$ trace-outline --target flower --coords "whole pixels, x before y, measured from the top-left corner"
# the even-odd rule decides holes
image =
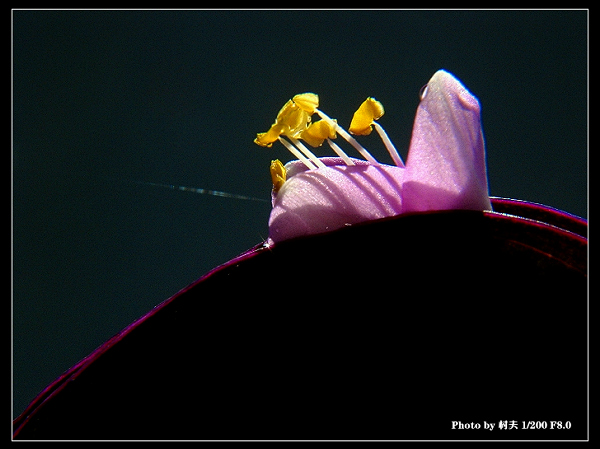
[[[440,70],[429,83],[419,106],[406,167],[371,111],[360,112],[358,130],[377,129],[396,165],[349,158],[331,140],[331,130],[360,147],[337,123],[318,110],[312,96],[286,105],[276,124],[264,135],[259,145],[279,140],[305,159],[284,164],[275,159],[271,164],[274,209],[271,215],[271,238],[275,241],[411,211],[441,210],[430,214],[413,214],[273,246],[260,244],[209,272],[123,329],[48,385],[13,422],[13,439],[211,439],[237,431],[241,438],[258,438],[275,429],[280,440],[298,432],[297,423],[307,412],[296,404],[314,404],[315,420],[329,423],[320,429],[325,440],[354,427],[354,439],[364,439],[378,432],[398,432],[396,420],[389,420],[386,404],[393,400],[419,412],[403,428],[405,438],[432,434],[418,407],[438,400],[463,405],[466,412],[474,404],[483,404],[485,415],[526,398],[538,414],[560,415],[563,409],[581,410],[574,419],[584,423],[588,396],[585,386],[573,389],[587,368],[587,221],[546,206],[520,201],[494,198],[494,213],[487,193],[484,149],[477,100],[451,75]],[[398,343],[421,332],[425,323],[434,332],[402,353],[404,366],[419,366],[401,380],[415,388],[399,389],[397,369],[374,369],[370,360],[396,365]],[[319,114],[324,122],[306,135],[328,141],[339,157],[318,159],[299,146],[313,113]],[[441,384],[421,373],[436,373],[451,347],[463,347],[466,341],[472,345]],[[422,290],[415,297],[360,294],[388,281],[393,287],[400,273],[406,285]],[[507,376],[498,366],[517,367],[531,379],[544,379],[544,388],[531,389],[521,376]],[[458,412],[435,406],[434,421],[449,422]],[[488,346],[498,347],[510,340],[520,344],[486,356]],[[579,431],[563,438],[586,438],[586,426],[572,426]],[[550,364],[570,366],[568,373],[546,369]],[[497,375],[491,378],[471,375],[475,370]],[[202,371],[188,369],[200,357]],[[122,414],[111,412],[126,398]],[[312,375],[316,365],[327,377]],[[330,379],[347,381],[332,388]],[[348,392],[358,386],[358,393],[348,399]],[[504,288],[489,288],[496,280]],[[485,389],[488,384],[502,385],[495,389]],[[268,404],[256,414],[257,404]],[[431,406],[424,410],[431,419]],[[306,360],[307,369],[297,369]]]
[[[318,109],[318,96],[314,94],[301,94],[288,101],[267,133],[258,134],[255,142],[262,146],[270,146],[276,139],[281,142],[299,159],[285,164],[285,171],[275,165],[272,201],[273,207],[269,221],[269,238],[272,243],[300,236],[317,234],[364,222],[408,213],[459,209],[476,210],[491,210],[487,181],[484,141],[481,125],[479,101],[448,71],[438,70],[423,90],[417,111],[406,166],[382,127],[376,122],[384,113],[383,104],[371,97],[364,101],[354,115],[349,130],[356,135],[368,135],[375,127],[396,165],[381,164],[334,120]],[[315,147],[326,141],[339,157],[318,158],[301,143],[300,139]],[[351,158],[331,140],[339,135],[349,142],[366,160]],[[312,113],[318,114],[322,121],[311,122]]]

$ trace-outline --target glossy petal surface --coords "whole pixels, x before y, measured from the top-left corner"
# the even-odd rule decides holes
[[[478,100],[452,75],[441,69],[430,80],[417,111],[410,147],[406,164],[406,172],[402,193],[405,212],[459,209],[480,210],[491,210],[488,192],[484,142],[480,118],[480,109]]]
[[[273,209],[269,219],[270,238],[277,242],[300,236],[312,235],[337,229],[345,226],[400,214],[402,210],[402,197],[397,193],[401,190],[404,168],[386,165],[376,166],[354,158],[355,166],[347,166],[338,158],[321,158],[326,165],[326,169],[308,170],[302,163],[295,161],[286,164],[287,180],[273,198]]]

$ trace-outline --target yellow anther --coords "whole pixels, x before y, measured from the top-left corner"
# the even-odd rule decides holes
[[[270,170],[273,185],[273,189],[276,194],[282,186],[286,180],[286,170],[284,166],[279,159],[271,161]]]
[[[255,137],[254,143],[264,147],[271,147],[274,142],[278,140],[279,136],[288,128],[283,125],[275,123],[271,127],[266,133],[258,133],[256,139]]]
[[[292,100],[288,100],[278,113],[275,122],[266,133],[258,133],[254,141],[257,144],[264,147],[271,147],[274,142],[282,135],[294,138],[299,137],[302,132],[305,131],[311,121],[311,116],[313,112],[309,113],[306,108],[314,110],[318,104],[318,96],[315,94],[307,93],[297,95],[293,98],[299,98],[299,104]]]
[[[304,131],[301,133],[300,138],[306,142],[313,147],[321,146],[325,139],[329,138],[331,139],[336,138],[336,133],[334,128],[331,124],[324,120],[319,120],[321,121],[314,122]],[[335,123],[335,119],[331,121]]]
[[[382,104],[374,98],[369,97],[360,105],[359,109],[355,112],[349,128],[350,133],[357,135],[369,135],[372,130],[372,125],[374,121],[379,119],[384,113],[384,109]]]
[[[283,125],[287,128],[282,133],[287,136],[295,137],[305,130],[311,120],[309,114],[298,106],[293,100],[288,100],[288,101],[279,112],[275,123]]]
[[[310,115],[314,114],[316,109],[319,105],[319,98],[317,94],[311,93],[304,93],[302,94],[298,94],[293,97],[293,102],[300,108],[305,111]]]
[[[384,114],[383,105],[373,97],[369,97],[363,102],[355,113],[349,128],[350,134],[345,130],[333,119],[319,109],[319,98],[317,94],[308,92],[296,95],[285,103],[277,115],[275,122],[267,132],[258,134],[253,142],[264,147],[271,147],[274,142],[278,140],[298,159],[310,170],[327,167],[301,140],[313,147],[319,147],[326,140],[335,153],[349,166],[356,165],[338,145],[332,141],[338,134],[355,148],[370,164],[381,165],[350,133],[357,135],[369,135],[375,127],[396,165],[404,168],[404,163],[380,124],[375,122]],[[278,161],[273,161],[270,168],[275,192],[279,190],[285,181],[286,174],[282,164]],[[316,113],[323,120],[312,123],[311,116]]]

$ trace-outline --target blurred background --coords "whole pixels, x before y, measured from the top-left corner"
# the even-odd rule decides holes
[[[16,10],[12,12],[13,99],[12,194],[13,206],[13,412],[17,415],[50,382],[114,334],[206,272],[267,238],[270,204],[163,189],[139,182],[178,184],[270,199],[270,159],[292,160],[283,147],[261,148],[252,143],[257,132],[267,131],[282,105],[296,93],[311,91],[320,95],[321,109],[347,127],[356,108],[368,96],[375,96],[387,111],[380,121],[405,159],[420,89],[440,67],[457,76],[481,102],[491,194],[543,203],[587,218],[587,69],[588,15],[586,10],[520,11],[360,11],[324,10],[302,11],[40,11]],[[375,134],[359,139],[381,162],[392,163]],[[318,155],[332,155],[324,146]],[[257,292],[266,281],[257,279]]]

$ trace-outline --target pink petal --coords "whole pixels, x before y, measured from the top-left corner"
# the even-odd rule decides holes
[[[427,211],[457,209],[492,210],[488,192],[484,143],[480,117],[479,101],[450,73],[441,70],[436,72],[429,82],[423,99],[418,107],[407,161],[402,193],[403,199],[403,212]]]
[[[375,166],[363,160],[353,159],[355,166],[347,166],[338,158],[321,158],[327,167],[308,171],[300,161],[293,161],[286,164],[288,178],[278,193],[273,196],[273,207],[269,221],[270,239],[275,242],[286,240],[290,238],[327,232],[346,226],[400,214],[402,210],[401,190],[404,168],[383,165]]]

